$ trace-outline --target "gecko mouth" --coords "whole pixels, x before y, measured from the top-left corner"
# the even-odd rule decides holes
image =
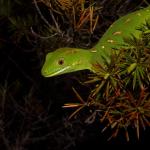
[[[68,72],[65,71],[67,70],[72,66],[68,66],[63,68],[62,68],[59,70],[54,71],[56,72],[51,72],[43,71],[43,73],[42,73],[44,77],[50,77],[63,74]]]

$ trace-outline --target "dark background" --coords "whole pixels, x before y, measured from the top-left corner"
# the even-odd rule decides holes
[[[43,38],[53,35],[54,33],[48,29],[47,25],[41,18],[33,2],[29,0],[0,0],[0,65],[0,149],[15,150],[45,149],[54,150],[65,149],[65,150],[95,147],[101,148],[102,145],[121,145],[125,144],[130,145],[148,144],[150,136],[150,132],[148,127],[145,131],[141,129],[140,135],[140,139],[137,140],[134,129],[129,129],[130,136],[130,140],[128,143],[124,136],[124,132],[120,130],[120,134],[114,139],[107,141],[112,132],[109,128],[105,133],[100,133],[104,126],[104,125],[99,122],[98,118],[91,124],[83,123],[88,116],[89,110],[82,111],[77,117],[70,120],[67,119],[74,109],[65,109],[61,107],[66,103],[73,102],[77,102],[77,98],[72,90],[72,86],[76,88],[85,100],[90,92],[90,88],[80,84],[77,79],[85,81],[88,71],[83,71],[74,73],[51,78],[46,78],[42,77],[40,72],[46,53],[54,50],[59,47],[70,46],[88,48],[92,47],[98,40],[114,20],[141,7],[147,6],[148,1],[140,0],[109,0],[95,1],[98,6],[103,8],[97,12],[100,18],[93,33],[89,33],[81,31],[75,31],[72,26],[70,26],[68,18],[65,17],[59,20],[60,29],[64,32],[64,36],[60,35],[59,34],[51,38]],[[48,11],[47,7],[39,2],[39,7],[41,11],[50,24],[54,25]],[[33,34],[31,27],[35,31],[38,35]]]

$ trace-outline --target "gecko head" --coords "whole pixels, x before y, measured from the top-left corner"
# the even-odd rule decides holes
[[[44,77],[50,77],[67,73],[74,72],[79,70],[83,70],[88,69],[90,70],[91,66],[90,61],[91,57],[91,53],[87,50],[80,49],[74,48],[60,48],[52,52],[48,53],[46,56],[46,58],[43,66],[41,72]]]

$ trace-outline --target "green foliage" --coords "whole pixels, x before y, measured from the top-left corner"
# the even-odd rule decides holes
[[[118,54],[114,53],[113,53],[111,58],[111,62],[108,64],[106,61],[106,65],[107,66],[103,67],[99,64],[93,64],[93,68],[94,68],[96,72],[96,76],[95,74],[89,77],[90,79],[90,80],[85,82],[86,84],[89,83],[96,82],[98,83],[97,87],[92,95],[95,96],[98,94],[98,95],[103,93],[103,95],[105,94],[107,99],[108,95],[113,92],[117,89],[118,85],[119,87],[122,86],[122,82],[120,82],[120,78],[121,79],[119,72],[120,73],[119,67],[117,66],[117,62],[115,60],[119,61],[120,60],[116,58],[118,58]],[[102,91],[104,92],[101,92]]]
[[[131,84],[133,85],[133,89],[137,86],[149,86],[150,84],[149,75],[150,77],[150,53],[149,55],[150,49],[150,39],[149,41],[150,33],[147,31],[150,31],[150,28],[148,22],[147,22],[141,30],[141,37],[138,39],[133,36],[131,38],[127,39],[125,39],[125,41],[128,45],[127,49],[125,50],[125,54],[122,63],[120,65],[123,71],[122,72],[123,76],[125,74],[129,74],[129,76],[125,78],[125,82],[127,86],[127,84]],[[145,27],[146,26],[148,27]]]

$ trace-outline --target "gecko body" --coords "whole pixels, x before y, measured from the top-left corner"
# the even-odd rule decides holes
[[[98,42],[93,48],[87,50],[79,48],[71,48],[67,47],[58,49],[53,52],[47,53],[46,58],[43,66],[41,72],[44,77],[50,77],[63,74],[87,69],[95,73],[95,71],[92,66],[93,64],[98,63],[102,65],[103,66],[104,65],[104,61],[106,61],[110,63],[112,52],[114,50],[123,48],[125,44],[124,39],[124,38],[129,37],[133,35],[137,38],[139,38],[140,34],[140,30],[136,30],[143,24],[145,24],[148,19],[150,19],[150,5],[149,7],[135,11],[120,18],[111,25]]]

